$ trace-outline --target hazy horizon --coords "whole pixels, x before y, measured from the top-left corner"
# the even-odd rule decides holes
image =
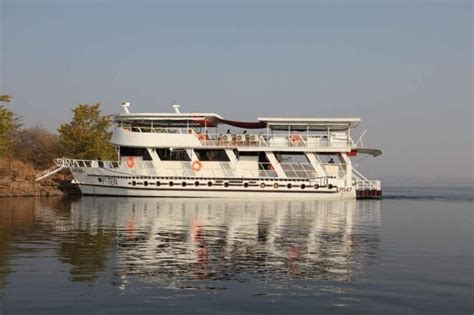
[[[363,120],[354,137],[368,129],[364,142],[367,146],[381,148],[385,154],[376,159],[366,158],[360,167],[370,177],[403,183],[406,178],[442,184],[472,184],[473,172],[473,38],[472,34],[473,6],[471,1],[351,1],[279,2],[271,5],[262,1],[202,1],[198,3],[185,1],[22,1],[0,0],[0,93],[15,96],[10,107],[21,116],[25,126],[40,124],[51,130],[71,119],[71,110],[76,104],[100,102],[106,114],[121,112],[120,103],[126,100],[132,103],[131,110],[147,112],[169,111],[172,100],[180,103],[186,112],[214,112],[232,119],[252,120],[261,116],[306,117],[359,117]]]

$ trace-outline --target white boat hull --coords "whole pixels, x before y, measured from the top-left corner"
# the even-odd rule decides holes
[[[355,191],[349,192],[343,192],[335,189],[334,192],[306,190],[302,190],[298,187],[293,191],[279,191],[270,187],[266,192],[264,189],[254,189],[250,190],[238,189],[224,189],[192,188],[186,189],[181,187],[173,188],[135,188],[78,184],[83,195],[89,195],[119,196],[140,197],[155,197],[196,198],[248,198],[271,199],[322,199],[326,200],[345,199],[356,199]]]
[[[213,178],[185,177],[153,177],[119,173],[104,169],[78,168],[71,168],[75,181],[84,195],[127,196],[138,197],[168,197],[191,198],[249,198],[274,199],[356,199],[356,187],[345,187],[343,181],[334,180],[324,186],[319,187],[308,180],[294,180],[247,178]]]

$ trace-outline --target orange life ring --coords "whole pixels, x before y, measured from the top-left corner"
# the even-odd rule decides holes
[[[197,136],[200,141],[204,141],[207,140],[207,135],[202,133],[198,134]]]
[[[127,165],[130,169],[131,168],[135,166],[135,161],[134,157],[130,156],[127,159]]]
[[[297,134],[298,133],[294,133],[290,135],[289,138],[293,145],[295,145],[295,146],[299,144],[301,140],[301,135]]]
[[[195,171],[200,171],[202,167],[202,163],[198,160],[197,160],[193,162],[192,165],[192,169]]]

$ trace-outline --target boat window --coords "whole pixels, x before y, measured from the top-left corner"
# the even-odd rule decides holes
[[[194,150],[197,156],[200,161],[226,161],[224,162],[230,161],[230,160],[225,150],[221,149],[196,149]]]
[[[239,156],[258,156],[259,154],[259,152],[253,152],[245,151],[241,151],[243,152],[239,152]]]
[[[319,153],[318,152],[317,156],[321,163],[326,164],[330,164],[334,163],[339,164],[344,164],[344,163],[343,159],[342,161],[339,154]]]
[[[186,151],[187,150],[179,149],[175,149],[171,150],[168,148],[165,148],[161,149],[156,149],[156,151],[160,159],[164,161],[189,161],[191,160],[189,156]]]
[[[303,152],[274,152],[275,156],[280,163],[309,163],[309,161],[306,156]]]
[[[144,161],[151,161],[152,159],[147,149],[145,148],[138,148],[124,147],[120,147],[120,156],[129,156],[142,157]]]

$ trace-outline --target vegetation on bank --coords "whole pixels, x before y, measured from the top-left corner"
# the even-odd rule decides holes
[[[38,171],[49,167],[53,164],[54,158],[63,157],[82,159],[93,159],[112,160],[116,159],[115,149],[108,142],[111,136],[110,128],[112,120],[110,116],[102,114],[100,104],[81,104],[72,109],[73,114],[71,121],[60,125],[56,134],[41,126],[29,127],[22,127],[21,118],[8,106],[12,99],[10,95],[0,95],[0,194],[14,195],[18,188],[11,188],[20,182],[29,183],[34,182],[34,177]],[[25,195],[32,187],[24,184],[21,195]],[[52,185],[46,181],[43,186]]]

